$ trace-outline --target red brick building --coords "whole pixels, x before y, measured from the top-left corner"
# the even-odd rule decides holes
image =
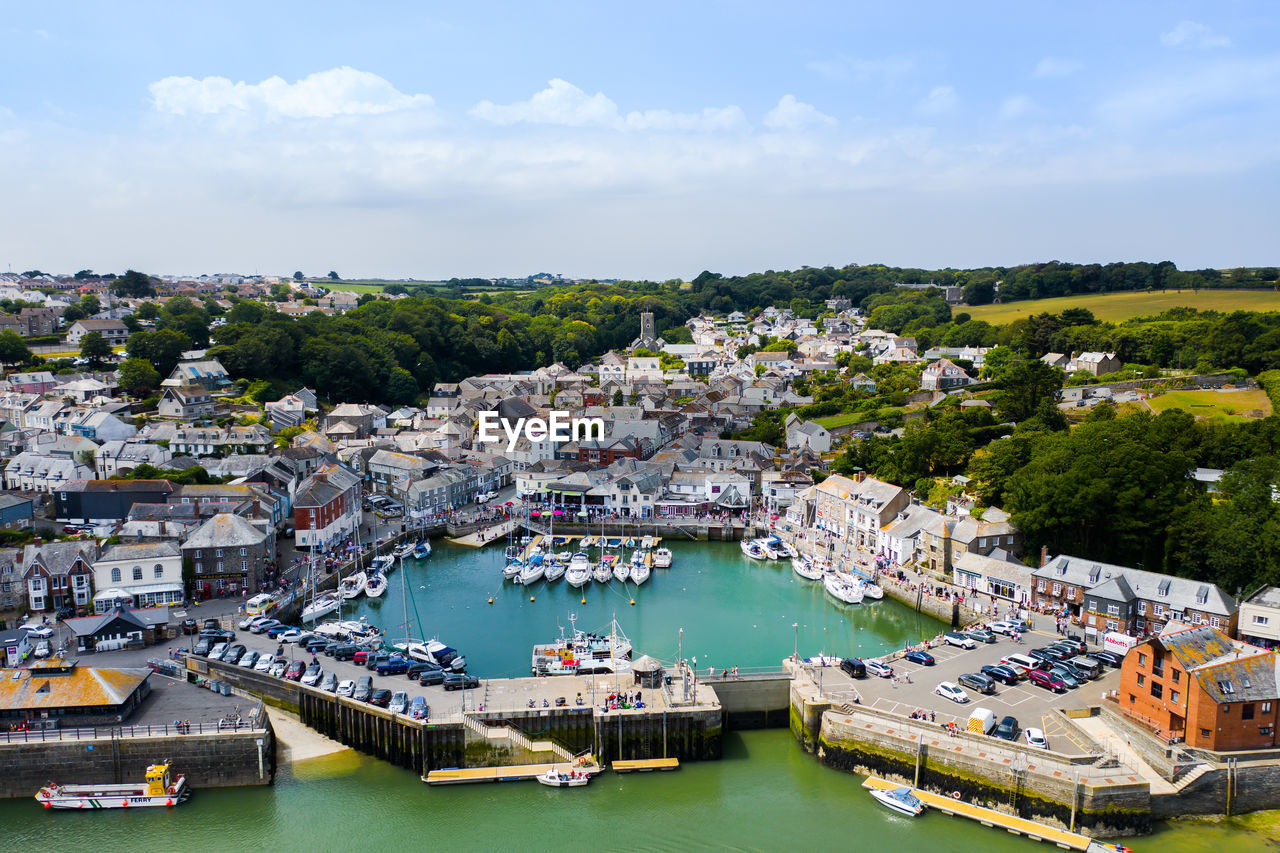
[[[1280,654],[1231,639],[1210,626],[1170,625],[1165,631],[1130,649],[1123,662],[1118,697],[1121,712],[1169,740],[1181,740],[1192,746],[1217,751],[1227,751],[1276,747],[1280,715]]]

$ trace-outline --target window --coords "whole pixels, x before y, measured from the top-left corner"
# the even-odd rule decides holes
[[[1153,606],[1154,610],[1154,615],[1157,617],[1161,617],[1164,613],[1164,609],[1163,605],[1159,603],[1155,603]]]
[[[216,571],[220,573],[223,571],[224,565],[222,561],[218,561],[216,565]]]
[[[1061,594],[1062,589],[1062,585],[1059,583],[1054,583],[1052,592],[1056,596]]]
[[[200,550],[196,550],[194,556],[198,559],[202,557],[202,551]]]
[[[1145,602],[1139,601],[1137,605],[1137,612],[1140,614],[1145,614]]]
[[[1141,667],[1145,667],[1147,663],[1147,654],[1139,652],[1138,657],[1138,665]]]
[[[1171,690],[1170,699],[1173,704],[1179,704],[1180,700],[1180,695],[1179,691],[1175,690]]]
[[[118,567],[111,570],[111,581],[114,583],[119,583],[122,579],[121,571]]]
[[[163,578],[163,566],[159,564],[154,566],[153,572],[155,579],[159,579]]]
[[[1253,623],[1257,625],[1265,625],[1269,624],[1269,617],[1262,616],[1258,615],[1254,615],[1252,618]]]
[[[1200,728],[1200,734],[1201,738],[1210,738],[1212,733],[1210,729]]]
[[[1216,629],[1220,627],[1220,618],[1216,616],[1210,616],[1210,626]]]
[[[222,549],[218,549],[214,552],[216,557],[220,557],[224,554],[223,553]]]
[[[1254,719],[1255,711],[1255,703],[1246,703],[1242,705],[1241,720],[1249,720]]]
[[[243,547],[241,548],[240,549],[240,555],[242,556],[246,556],[248,552],[247,548]]]
[[[1119,616],[1119,606],[1115,604],[1107,604],[1107,615],[1112,616]]]
[[[1193,624],[1198,625],[1202,624],[1203,619],[1201,614],[1197,612],[1192,614],[1192,620]]]
[[[1175,668],[1171,670],[1173,684],[1179,684],[1180,680],[1181,671]]]
[[[1146,681],[1146,676],[1140,673],[1137,676],[1137,686],[1141,687],[1145,685]]]
[[[248,561],[241,561],[240,567],[242,572],[248,572]]]
[[[1161,699],[1163,695],[1163,687],[1161,683],[1152,681],[1150,689],[1151,696],[1156,699]]]
[[[134,566],[132,572],[132,579],[135,581],[141,581],[143,578],[143,572],[140,566]]]
[[[195,574],[203,574],[203,563],[197,562],[195,565]]]
[[[1271,712],[1272,702],[1268,701],[1261,703],[1261,712],[1265,714]]]

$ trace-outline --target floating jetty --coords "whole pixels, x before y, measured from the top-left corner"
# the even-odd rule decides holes
[[[553,544],[552,537],[542,534],[534,534],[521,550],[519,557],[522,561],[527,561],[535,549],[541,549],[543,553],[554,552],[560,550],[573,550],[576,541],[578,550],[601,546],[602,537],[596,536],[567,536],[555,535]],[[645,563],[653,569],[653,548],[643,551]],[[663,541],[661,537],[650,537],[654,549],[658,548]],[[605,537],[605,539],[620,539],[624,537]],[[487,541],[491,543],[497,541],[496,537]],[[618,551],[626,550],[619,546]]]
[[[611,765],[611,769],[618,773],[662,771],[676,770],[680,767],[678,758],[670,758],[659,758],[635,760],[626,760],[614,761]]]
[[[985,826],[1001,828],[1012,834],[1025,836],[1036,841],[1046,841],[1064,849],[1085,851],[1116,850],[1115,846],[1099,844],[1084,835],[1048,826],[1037,822],[968,803],[959,799],[912,788],[912,794],[929,807],[948,815],[959,816],[978,821]],[[863,787],[872,790],[890,790],[900,788],[902,784],[872,776],[863,781]]]

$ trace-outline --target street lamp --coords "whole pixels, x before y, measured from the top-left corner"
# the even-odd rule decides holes
[[[798,661],[798,622],[792,624],[795,631],[795,645],[793,653],[793,660]]]

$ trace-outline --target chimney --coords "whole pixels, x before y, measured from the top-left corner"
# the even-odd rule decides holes
[[[1040,567],[1044,567],[1048,561],[1048,550],[1047,545],[1043,545],[1041,549]]]

